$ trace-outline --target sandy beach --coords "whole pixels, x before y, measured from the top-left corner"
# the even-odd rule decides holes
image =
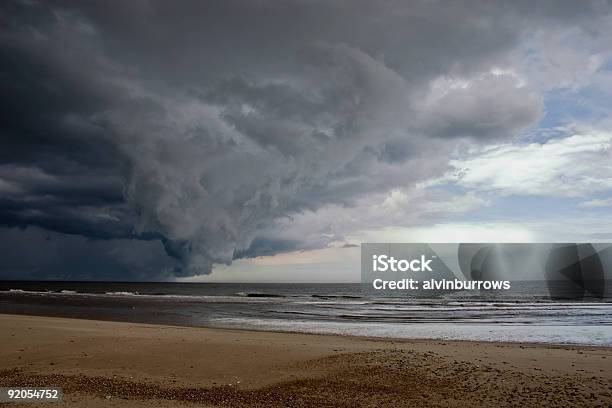
[[[579,406],[606,407],[612,405],[612,348],[441,341],[400,341],[347,337],[182,327],[28,316],[0,315],[0,386],[58,386],[64,389],[64,400],[52,406],[263,406],[442,406],[446,407],[479,406]]]

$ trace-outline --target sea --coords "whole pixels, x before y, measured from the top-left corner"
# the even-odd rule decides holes
[[[422,295],[412,293],[374,294],[362,290],[361,284],[273,284],[141,282],[42,282],[0,281],[0,313],[35,315],[186,326],[361,336],[402,339],[466,340],[612,346],[612,298],[549,298],[547,288],[551,283],[537,281],[514,281],[511,291],[451,291]]]

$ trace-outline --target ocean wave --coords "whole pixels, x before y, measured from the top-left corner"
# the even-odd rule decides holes
[[[138,292],[120,291],[113,291],[109,292],[105,292],[105,295],[120,296],[138,296],[141,294]]]
[[[363,296],[353,295],[328,295],[312,294],[311,296],[312,298],[327,299],[363,299]]]
[[[382,338],[489,341],[514,342],[526,342],[556,344],[576,344],[608,347],[612,345],[612,326],[579,325],[573,325],[572,329],[568,331],[568,325],[548,325],[526,324],[510,325],[503,323],[492,324],[488,322],[469,322],[465,324],[458,324],[454,321],[444,322],[414,322],[400,325],[396,322],[380,322],[374,324],[370,321],[349,320],[345,321],[329,320],[315,320],[266,318],[220,317],[211,321],[213,326],[234,328],[305,333],[349,335]]]
[[[47,294],[52,293],[54,292],[46,291],[32,291],[20,289],[11,289],[4,291],[0,291],[0,293],[5,293],[18,295],[39,294]]]
[[[252,292],[238,292],[237,291],[236,296],[242,297],[263,298],[282,298],[286,297],[285,295],[275,294],[270,293]]]

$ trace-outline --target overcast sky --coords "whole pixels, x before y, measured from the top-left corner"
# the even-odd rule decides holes
[[[612,5],[605,1],[295,1],[131,1],[127,2],[7,0],[0,3],[0,279],[50,279],[270,281],[347,281],[359,279],[359,242],[513,242],[612,241]]]

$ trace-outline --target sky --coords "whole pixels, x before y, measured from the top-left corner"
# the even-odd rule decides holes
[[[607,1],[310,1],[226,0],[221,2],[136,0],[130,2],[7,0],[0,5],[0,279],[313,282],[358,281],[361,242],[611,242],[612,238],[612,4]]]

